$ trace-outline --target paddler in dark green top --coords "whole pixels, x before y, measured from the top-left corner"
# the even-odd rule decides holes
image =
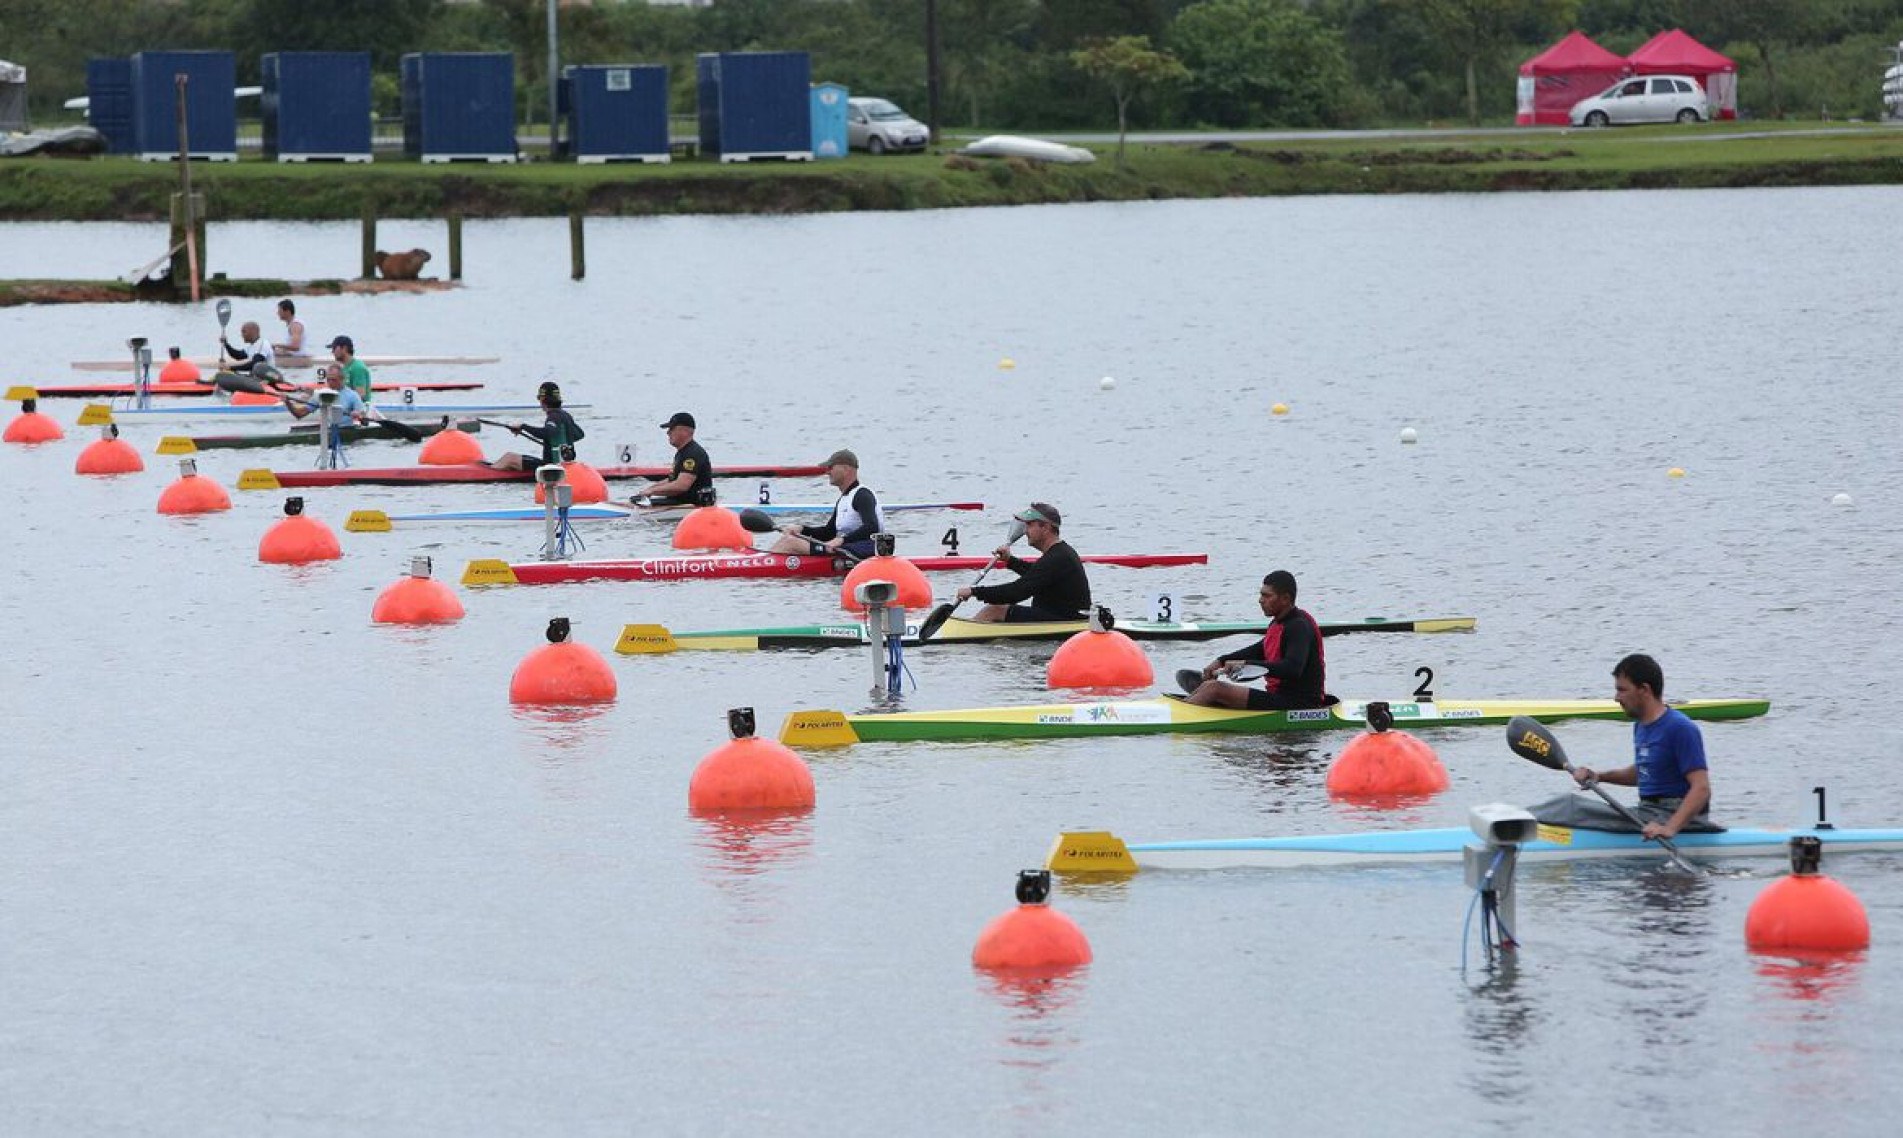
[[[538,389],[537,398],[545,413],[545,422],[540,427],[517,422],[509,428],[513,434],[528,436],[542,443],[540,465],[559,464],[573,457],[573,446],[586,435],[570,414],[562,408],[562,397],[558,384],[545,381]],[[509,451],[490,464],[497,469],[522,470],[529,464],[523,455]]]

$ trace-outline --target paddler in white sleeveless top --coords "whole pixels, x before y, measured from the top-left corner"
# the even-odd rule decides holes
[[[840,551],[862,558],[874,556],[873,534],[885,531],[884,515],[873,492],[859,483],[859,460],[851,450],[840,449],[825,460],[828,481],[840,494],[830,521],[818,526],[780,526],[783,536],[771,547],[770,552],[792,554],[812,553],[819,550]]]

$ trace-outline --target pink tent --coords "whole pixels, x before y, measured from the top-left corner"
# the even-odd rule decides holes
[[[1655,36],[1626,58],[1631,70],[1639,74],[1674,74],[1692,77],[1703,85],[1709,101],[1712,119],[1736,119],[1736,64],[1728,58],[1706,47],[1681,30],[1674,29]]]
[[[1605,49],[1579,31],[1573,31],[1547,50],[1522,64],[1519,70],[1516,124],[1568,124],[1568,111],[1579,101],[1606,89],[1629,71],[1626,60]]]

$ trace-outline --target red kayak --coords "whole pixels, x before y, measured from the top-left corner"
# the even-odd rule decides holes
[[[137,386],[127,383],[36,386],[39,398],[107,398],[137,396]],[[485,384],[478,382],[440,381],[408,383],[372,383],[373,392],[392,392],[405,390],[438,392],[443,391],[464,391],[481,389]],[[170,397],[204,397],[220,394],[220,389],[210,383],[151,383],[147,389],[148,395]]]
[[[534,470],[510,471],[479,464],[421,465],[407,467],[257,472],[244,472],[269,485],[262,475],[269,472],[278,487],[293,488],[356,485],[396,485],[474,483],[526,483],[534,481]],[[826,468],[814,465],[723,465],[716,468],[715,478],[817,477],[826,474]],[[593,468],[604,480],[663,480],[671,476],[670,466],[606,466]]]
[[[464,585],[569,583],[590,580],[649,581],[725,578],[800,578],[844,576],[854,563],[844,558],[790,554],[758,553],[603,560],[529,562],[512,564],[498,560],[470,561],[462,579]],[[1087,563],[1130,568],[1146,568],[1207,564],[1207,554],[1132,554],[1124,555],[1085,555],[1080,559]],[[932,556],[906,558],[921,571],[965,571],[985,568],[990,558],[971,556]]]

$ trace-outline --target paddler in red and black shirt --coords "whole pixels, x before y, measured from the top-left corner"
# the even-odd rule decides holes
[[[1296,607],[1297,583],[1290,571],[1276,570],[1265,577],[1259,592],[1260,609],[1272,620],[1262,640],[1217,658],[1202,670],[1203,681],[1187,699],[1192,704],[1252,710],[1277,710],[1319,708],[1332,702],[1325,692],[1325,668],[1322,635],[1315,619],[1306,611]],[[1262,664],[1268,669],[1263,690],[1220,679],[1247,663]]]

